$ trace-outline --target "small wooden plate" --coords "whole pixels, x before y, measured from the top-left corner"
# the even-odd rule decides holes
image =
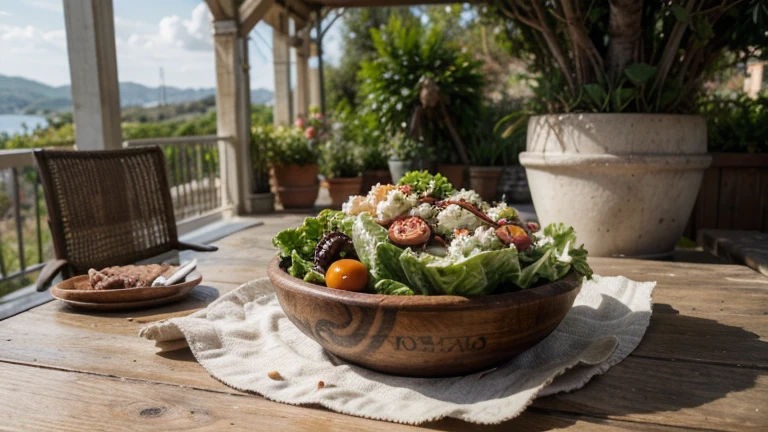
[[[72,307],[78,309],[84,309],[98,311],[112,311],[134,309],[143,309],[167,304],[185,298],[191,290],[195,288],[195,285],[190,285],[177,293],[170,296],[148,300],[132,302],[116,303],[99,303],[81,302],[62,299],[52,295]]]
[[[61,282],[51,289],[51,295],[59,300],[93,304],[120,304],[149,301],[177,295],[182,292],[186,293],[202,282],[202,276],[199,271],[195,270],[187,276],[183,282],[165,287],[150,287],[107,290],[81,290],[76,288],[83,283],[88,283],[88,275],[80,275]]]

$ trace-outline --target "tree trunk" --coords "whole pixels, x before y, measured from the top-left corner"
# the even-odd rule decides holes
[[[642,29],[641,24],[643,0],[610,0],[609,43],[607,57],[608,74],[613,79],[617,81],[627,64],[637,61],[639,57],[641,33]]]

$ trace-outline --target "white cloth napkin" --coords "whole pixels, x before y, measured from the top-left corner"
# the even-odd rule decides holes
[[[452,417],[479,424],[494,424],[516,417],[538,396],[575,390],[583,386],[594,376],[603,373],[631,353],[641,341],[650,320],[654,282],[637,282],[621,277],[596,277],[591,281],[586,281],[571,310],[558,328],[543,342],[494,370],[461,377],[429,379],[400,377],[382,374],[349,364],[327,353],[315,342],[301,333],[283,313],[268,279],[259,279],[243,285],[213,302],[205,309],[188,316],[150,324],[140,331],[140,337],[162,342],[185,338],[198,362],[215,378],[236,389],[260,394],[269,399],[290,404],[318,404],[335,411],[367,418],[414,424]],[[283,379],[275,380],[267,375],[276,370]],[[325,385],[318,389],[321,380]]]

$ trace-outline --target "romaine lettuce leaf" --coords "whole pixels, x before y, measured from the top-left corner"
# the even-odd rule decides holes
[[[426,254],[418,256],[408,248],[401,254],[400,261],[404,269],[410,286],[414,291],[424,295],[457,295],[464,296],[490,294],[500,285],[506,282],[513,282],[517,277],[520,271],[519,263],[517,257],[517,250],[513,248],[506,248],[501,250],[480,252],[470,257],[457,260],[446,258],[442,259]]]
[[[361,262],[372,272],[375,258],[376,248],[379,244],[387,242],[388,236],[387,230],[381,226],[367,213],[361,213],[355,220],[352,226],[352,238],[354,247]]]
[[[411,296],[415,294],[413,290],[404,284],[400,282],[394,280],[388,279],[384,279],[375,284],[375,289],[376,293],[380,294],[391,295],[407,295]]]

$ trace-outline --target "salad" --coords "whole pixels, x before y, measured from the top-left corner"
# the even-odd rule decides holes
[[[542,229],[535,223],[522,221],[517,211],[503,202],[493,204],[485,202],[472,190],[456,190],[444,176],[415,171],[409,173],[396,185],[375,185],[366,196],[352,196],[340,211],[324,210],[316,217],[306,218],[300,227],[285,230],[274,236],[273,243],[278,249],[282,267],[291,275],[312,283],[340,289],[392,295],[452,295],[467,296],[493,294],[525,289],[561,279],[572,270],[583,276],[590,277],[592,272],[587,263],[587,251],[577,244],[574,229],[560,224],[550,224]]]

